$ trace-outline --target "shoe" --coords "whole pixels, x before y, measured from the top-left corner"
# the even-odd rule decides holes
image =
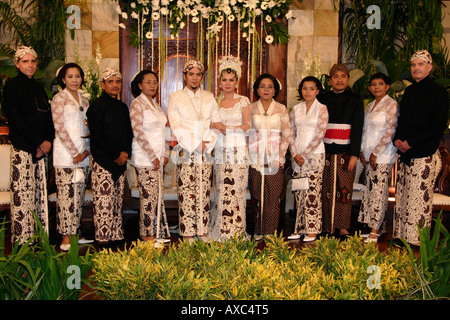
[[[369,235],[374,235],[377,237],[375,238],[370,238],[368,235],[366,238],[364,241],[366,243],[374,243],[378,242],[378,237],[382,234],[380,233],[381,234],[371,233]]]
[[[61,250],[64,251],[69,251],[71,245],[69,244],[61,244],[60,247]]]
[[[168,243],[172,240],[168,239],[165,239],[160,238],[156,239],[156,242],[159,243]]]
[[[303,242],[311,242],[316,240],[316,236],[312,237],[306,236],[303,238]]]
[[[360,237],[363,238],[367,238],[369,235],[369,233],[365,233],[367,234],[360,234]]]
[[[78,240],[78,244],[84,244],[93,243],[94,241],[95,240],[84,239],[86,238],[81,238]]]
[[[296,240],[301,238],[301,234],[295,234],[295,233],[287,237],[288,240]]]

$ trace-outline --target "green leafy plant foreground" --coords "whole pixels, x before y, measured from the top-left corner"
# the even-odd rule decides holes
[[[380,252],[374,244],[363,244],[358,236],[354,237],[342,242],[334,238],[321,238],[313,246],[299,250],[289,246],[282,237],[273,236],[266,239],[266,246],[259,251],[255,242],[236,239],[223,243],[209,243],[197,242],[193,244],[182,242],[172,246],[166,251],[154,248],[153,243],[135,242],[130,249],[116,252],[104,250],[93,256],[93,274],[90,280],[97,291],[106,299],[166,299],[171,300],[232,299],[265,300],[284,299],[288,300],[339,299],[403,299],[420,286],[420,281],[414,269],[414,262],[409,257],[407,251],[392,249],[387,253]]]
[[[0,224],[0,300],[77,300],[81,290],[81,285],[86,282],[85,278],[91,266],[91,255],[88,250],[85,256],[79,256],[78,239],[74,237],[71,240],[71,245],[70,250],[66,253],[60,253],[56,251],[55,247],[51,245],[47,234],[38,219],[36,219],[37,223],[36,236],[32,238],[25,244],[20,246],[16,243],[13,247],[9,256],[4,254],[5,223]],[[75,282],[79,279],[79,285]]]

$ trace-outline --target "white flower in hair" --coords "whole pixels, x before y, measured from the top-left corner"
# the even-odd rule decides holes
[[[231,70],[235,71],[237,78],[240,79],[241,77],[242,71],[241,69],[242,63],[237,57],[231,56],[225,56],[220,59],[219,60],[219,74],[221,74],[223,70],[231,69]]]

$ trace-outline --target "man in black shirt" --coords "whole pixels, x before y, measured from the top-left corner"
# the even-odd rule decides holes
[[[396,207],[394,215],[394,238],[401,238],[413,245],[420,245],[419,236],[417,225],[431,227],[431,221],[433,191],[439,157],[438,151],[440,138],[447,125],[448,115],[448,96],[445,88],[433,81],[429,76],[432,69],[432,58],[427,50],[419,50],[411,57],[411,73],[414,80],[413,84],[407,87],[400,103],[400,111],[396,133],[393,139],[394,145],[398,148],[399,160],[398,180],[396,191]]]
[[[326,159],[323,177],[322,204],[323,230],[332,234],[338,228],[338,234],[345,237],[348,233],[350,226],[352,203],[352,195],[356,164],[359,156],[364,120],[364,106],[362,97],[358,96],[347,89],[349,78],[348,68],[342,64],[334,64],[330,70],[330,82],[332,86],[332,91],[317,97],[319,101],[327,106],[329,116],[329,120],[324,139]]]
[[[12,174],[11,178],[11,226],[12,242],[23,244],[33,236],[36,226],[33,211],[48,232],[47,181],[46,174],[47,156],[51,150],[55,132],[48,97],[44,89],[33,77],[37,69],[37,53],[30,47],[23,46],[18,48],[15,54],[15,65],[18,71],[18,75],[7,82],[3,92],[3,106],[7,112],[9,128],[9,138],[12,144],[11,167]]]
[[[128,106],[118,99],[122,86],[122,77],[119,71],[108,67],[102,74],[101,85],[103,92],[101,96],[92,103],[87,112],[88,123],[90,132],[90,144],[92,159],[92,184],[94,208],[95,239],[102,245],[110,241],[115,241],[124,239],[122,223],[122,211],[124,184],[127,162],[131,155],[131,145],[133,136],[129,114]]]

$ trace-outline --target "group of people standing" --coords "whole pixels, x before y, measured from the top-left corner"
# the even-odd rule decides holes
[[[150,70],[142,70],[131,81],[131,90],[135,98],[129,107],[118,99],[123,86],[121,72],[108,68],[101,75],[102,95],[90,104],[79,92],[84,79],[83,69],[70,62],[59,70],[57,77],[62,89],[49,104],[44,89],[33,79],[38,57],[32,48],[22,47],[16,51],[15,62],[19,74],[4,86],[4,105],[8,113],[12,154],[11,213],[13,241],[26,242],[33,234],[35,216],[47,225],[45,182],[47,156],[52,149],[57,189],[57,225],[62,237],[61,249],[68,250],[71,237],[78,232],[87,179],[91,174],[94,205],[95,240],[100,244],[124,239],[122,223],[122,198],[128,160],[137,170],[140,199],[140,235],[143,241],[154,241],[156,245],[169,241],[170,233],[164,206],[163,169],[171,157],[176,164],[176,178],[178,201],[179,235],[188,240],[225,241],[233,237],[247,235],[246,207],[247,188],[250,192],[256,241],[277,231],[282,197],[286,187],[284,178],[286,155],[289,148],[293,172],[292,189],[295,195],[297,214],[294,233],[287,238],[313,242],[322,231],[343,236],[349,233],[353,184],[358,158],[365,167],[367,183],[358,220],[372,228],[365,241],[375,242],[381,234],[387,208],[388,182],[392,166],[399,155],[400,162],[394,219],[394,237],[402,238],[413,244],[419,244],[417,224],[431,224],[431,203],[440,137],[447,124],[448,100],[446,91],[428,77],[432,67],[431,56],[425,50],[417,52],[411,59],[411,71],[415,82],[406,90],[400,105],[386,94],[391,83],[386,75],[378,73],[372,76],[369,88],[375,99],[364,109],[363,98],[348,90],[349,72],[344,64],[335,64],[330,71],[331,92],[323,93],[321,81],[311,76],[302,79],[298,90],[302,101],[289,112],[285,106],[275,100],[281,89],[281,83],[271,74],[261,74],[252,85],[257,101],[235,93],[243,70],[237,57],[223,57],[219,62],[220,97],[201,88],[205,72],[203,63],[190,59],[183,67],[184,88],[170,95],[166,114],[154,99],[160,83],[157,74]],[[172,134],[178,143],[171,153],[169,144]]]

